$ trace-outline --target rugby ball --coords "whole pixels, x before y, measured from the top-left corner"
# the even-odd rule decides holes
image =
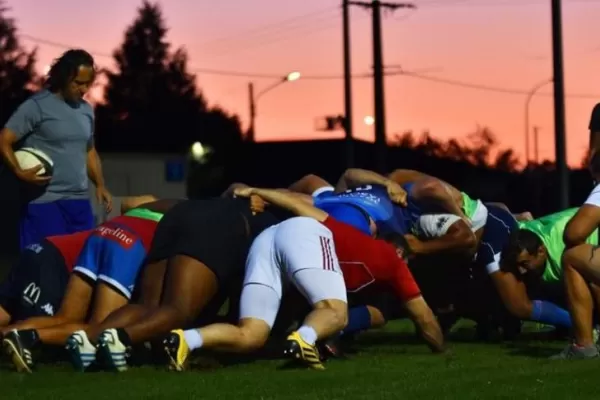
[[[24,170],[36,167],[42,164],[42,168],[38,171],[37,175],[47,177],[52,176],[53,170],[53,161],[47,154],[40,150],[33,148],[25,147],[14,152],[15,156],[20,168]]]

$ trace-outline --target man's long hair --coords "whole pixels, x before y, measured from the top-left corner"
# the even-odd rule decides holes
[[[48,73],[48,76],[45,85],[50,91],[58,91],[64,89],[69,81],[75,78],[81,66],[94,68],[94,60],[91,54],[84,50],[80,49],[71,49],[62,54],[59,58],[54,61]]]

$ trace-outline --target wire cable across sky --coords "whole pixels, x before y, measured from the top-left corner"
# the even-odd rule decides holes
[[[469,89],[492,92],[515,95],[527,95],[531,90],[513,88],[509,88],[452,79],[420,74],[408,71],[385,72],[386,77],[404,77],[422,80],[440,84]],[[203,75],[227,76],[232,77],[251,79],[282,79],[282,74],[227,70],[198,67],[191,66],[188,70],[194,74]],[[25,40],[40,45],[44,45],[64,49],[69,49],[74,47],[74,46],[45,39],[23,33],[18,36]],[[344,78],[341,74],[320,75],[302,74],[302,80],[339,80]],[[586,99],[596,99],[600,98],[600,94],[592,94],[570,93],[565,96],[569,98]],[[95,51],[90,51],[91,54],[98,58],[114,59],[112,55],[107,53]],[[372,73],[362,73],[351,76],[354,79],[369,79],[373,77]],[[540,95],[545,96],[552,95],[548,93],[541,92]],[[572,1],[582,1],[586,2],[586,0],[570,0]],[[460,4],[457,2],[451,4]],[[593,0],[587,0],[589,2]]]

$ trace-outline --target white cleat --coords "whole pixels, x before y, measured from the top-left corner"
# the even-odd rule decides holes
[[[116,329],[106,329],[100,336],[96,349],[99,356],[101,356],[104,366],[113,371],[122,372],[128,370],[127,359],[127,348],[119,339]]]
[[[96,360],[96,348],[89,340],[85,331],[81,330],[75,332],[67,339],[66,348],[70,356],[72,364],[76,370],[83,372]]]

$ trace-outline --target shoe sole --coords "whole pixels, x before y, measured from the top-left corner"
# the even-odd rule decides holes
[[[19,372],[32,373],[31,369],[24,360],[19,353],[17,348],[11,341],[7,340],[3,340],[2,344],[5,352],[10,358],[18,373]]]

